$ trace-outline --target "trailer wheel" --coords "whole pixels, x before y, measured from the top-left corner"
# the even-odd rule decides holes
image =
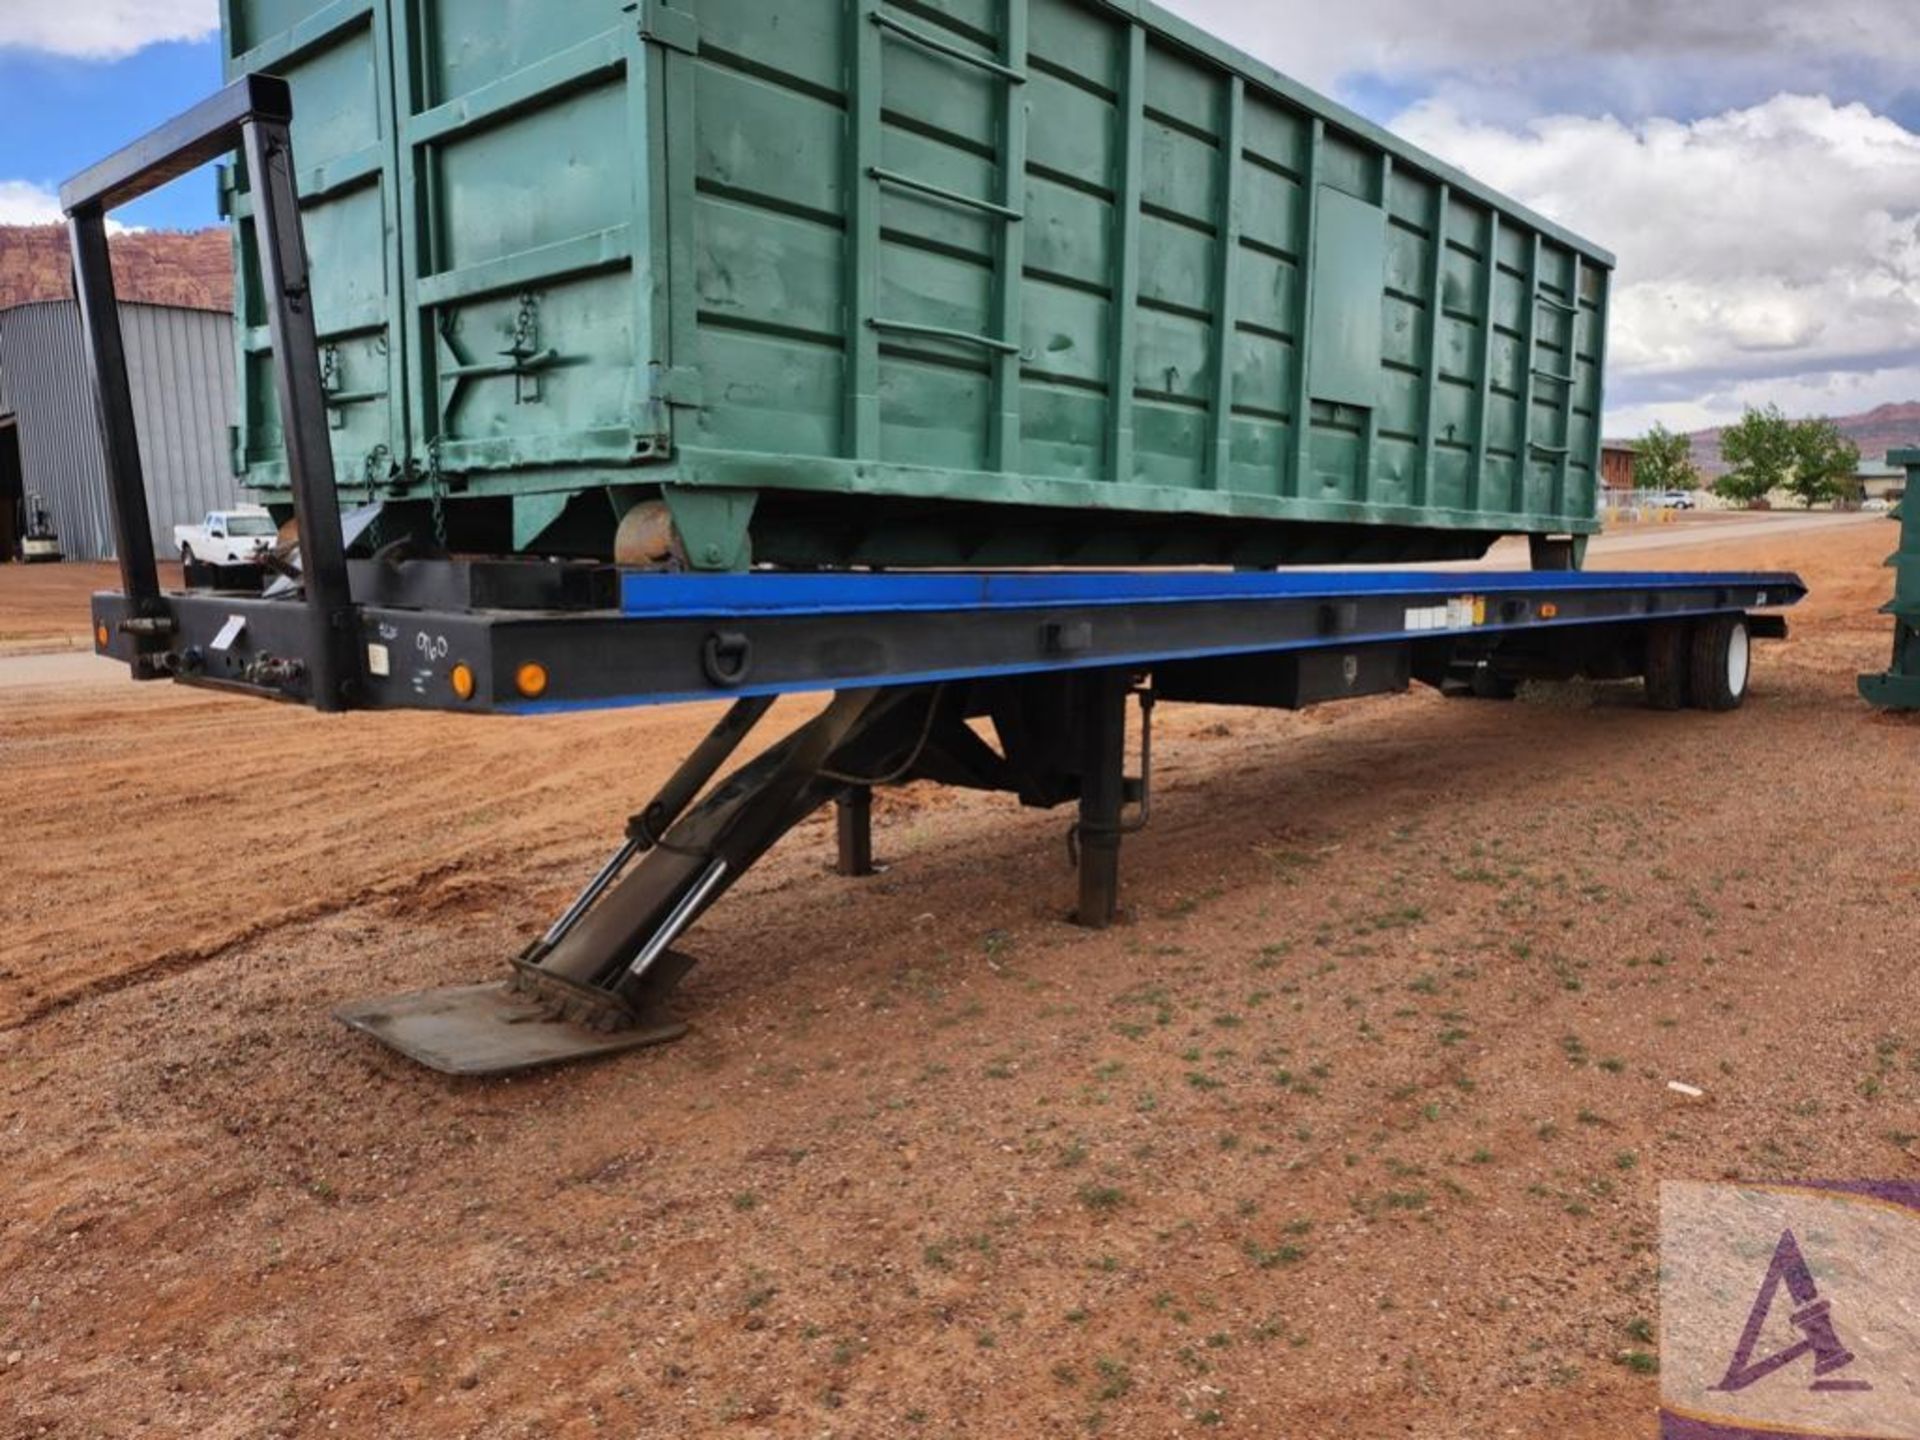
[[[1500,674],[1488,664],[1483,664],[1475,668],[1469,683],[1472,695],[1481,700],[1508,701],[1517,699],[1521,682],[1512,677]]]
[[[1685,707],[1689,699],[1689,627],[1681,621],[1655,622],[1648,627],[1646,638],[1645,683],[1647,702],[1652,709],[1674,712]]]
[[[1747,694],[1751,664],[1750,632],[1744,616],[1724,615],[1696,623],[1691,640],[1690,685],[1692,704],[1704,710],[1723,712],[1739,708]]]

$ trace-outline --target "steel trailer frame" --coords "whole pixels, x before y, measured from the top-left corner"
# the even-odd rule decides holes
[[[1770,573],[1589,574],[1577,571],[824,573],[684,575],[522,559],[350,558],[333,473],[287,128],[292,106],[281,81],[252,76],[64,186],[120,546],[122,590],[94,596],[96,651],[125,661],[136,680],[170,679],[334,711],[359,708],[517,714],[726,698],[730,709],[651,802],[632,816],[616,849],[564,913],[514,960],[506,981],[361,1002],[340,1009],[342,1020],[430,1067],[488,1075],[659,1043],[686,1030],[667,1002],[694,960],[677,947],[688,929],[777,841],[824,804],[836,804],[840,872],[872,873],[871,791],[922,780],[1013,794],[1030,807],[1078,806],[1069,838],[1080,876],[1075,921],[1105,927],[1118,915],[1121,838],[1146,823],[1151,800],[1151,715],[1157,698],[1285,709],[1428,684],[1452,695],[1507,699],[1525,678],[1647,676],[1650,700],[1666,709],[1693,702],[1730,709],[1741,691],[1708,673],[1737,637],[1786,634],[1778,614],[1806,593],[1797,575]],[[298,582],[267,593],[160,591],[104,232],[106,210],[238,145],[255,180],[262,259],[300,542]],[[819,715],[715,782],[780,695],[831,693]],[[1139,773],[1127,776],[1127,706],[1142,706]],[[1573,554],[1536,545],[1535,564],[1572,566]]]
[[[100,423],[123,588],[129,603],[126,632],[135,639],[129,661],[135,679],[161,678],[151,660],[171,631],[160,588],[105,223],[107,213],[237,148],[255,184],[260,264],[303,563],[308,699],[318,710],[341,710],[354,704],[358,650],[351,643],[346,547],[335,495],[329,426],[291,142],[292,98],[284,80],[255,74],[242,79],[63,184],[60,201],[69,221],[74,278]]]

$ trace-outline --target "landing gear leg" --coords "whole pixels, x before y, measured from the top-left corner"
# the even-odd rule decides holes
[[[852,787],[836,801],[837,874],[858,879],[876,874],[872,845],[872,789],[868,787]]]
[[[1073,920],[1089,929],[1107,929],[1118,913],[1119,863],[1122,835],[1122,812],[1126,797],[1125,766],[1126,707],[1130,681],[1124,673],[1091,672],[1081,677],[1078,687],[1080,766],[1079,820],[1076,828],[1079,876],[1079,901]]]
[[[822,713],[692,802],[766,712],[768,701],[742,700],[683,764],[655,801],[631,821],[625,842],[558,923],[514,962],[514,975],[503,983],[424,992],[350,1004],[336,1012],[339,1019],[429,1067],[456,1074],[497,1074],[660,1043],[685,1033],[686,1025],[666,1014],[665,1001],[694,963],[674,942],[796,823],[849,789],[848,775],[908,774],[942,696],[937,686],[839,692]]]
[[[838,869],[848,875],[872,874],[871,813],[873,788],[922,780],[1018,795],[1025,804],[1048,808],[1078,799],[1081,814],[1073,834],[1080,877],[1076,922],[1097,930],[1117,916],[1121,837],[1147,822],[1151,773],[1151,692],[1139,692],[1144,716],[1140,780],[1125,777],[1126,708],[1134,686],[1128,671],[1012,677],[980,690],[922,684],[838,692],[821,713],[722,779],[715,779],[770,707],[766,699],[741,699],[682,764],[652,803],[630,820],[622,843],[548,931],[515,959],[508,980],[357,1002],[339,1008],[337,1018],[428,1067],[454,1074],[489,1076],[674,1040],[688,1028],[667,1009],[668,1000],[696,961],[677,947],[684,933],[794,826],[829,803],[837,804]],[[997,752],[971,727],[990,718],[1002,742]]]

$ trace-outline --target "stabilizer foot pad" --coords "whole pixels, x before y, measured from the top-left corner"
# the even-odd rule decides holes
[[[555,1019],[503,982],[423,991],[352,1002],[336,1009],[335,1018],[411,1059],[441,1073],[468,1076],[501,1075],[549,1065],[609,1055],[675,1040],[688,1032],[686,1024],[663,1020],[607,1033]]]

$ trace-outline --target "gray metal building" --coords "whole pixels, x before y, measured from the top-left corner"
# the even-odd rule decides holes
[[[229,435],[234,403],[233,317],[225,312],[123,302],[120,315],[157,550],[163,559],[172,554],[172,527],[242,499],[230,466]],[[108,560],[115,552],[104,462],[77,306],[71,301],[50,301],[0,309],[0,430],[13,430],[24,492],[43,495],[67,557]]]

